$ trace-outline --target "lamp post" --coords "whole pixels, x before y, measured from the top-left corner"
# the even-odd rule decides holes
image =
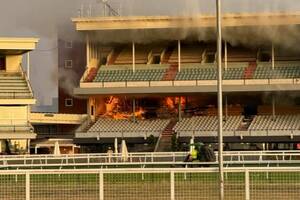
[[[223,110],[222,105],[223,107],[222,90],[222,59],[221,55],[222,49],[222,45],[221,24],[221,0],[216,0],[216,14],[217,34],[217,63],[218,75],[217,79],[218,97],[218,147],[219,172],[219,184],[220,194],[219,198],[220,200],[224,200],[224,183],[223,162]]]

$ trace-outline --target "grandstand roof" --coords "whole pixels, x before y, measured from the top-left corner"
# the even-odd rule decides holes
[[[11,55],[17,55],[22,54],[29,51],[34,50],[36,47],[36,45],[39,40],[38,38],[13,38],[9,37],[9,38],[4,37],[0,37],[0,54]]]
[[[129,30],[148,29],[152,29],[193,28],[204,28],[215,27],[216,20],[214,15],[200,15],[198,16],[130,16],[106,17],[87,17],[73,18],[72,20],[75,24],[77,30],[82,31],[90,31],[119,30]],[[298,12],[296,13],[267,13],[245,14],[247,13],[239,14],[227,14],[223,15],[223,27],[232,27],[255,26],[271,26],[292,25],[296,25],[300,24],[300,13]]]

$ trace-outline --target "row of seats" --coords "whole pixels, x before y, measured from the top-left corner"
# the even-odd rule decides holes
[[[300,76],[300,67],[299,65],[289,66],[277,66],[273,69],[269,66],[264,66],[258,65],[257,68],[254,73],[254,79],[267,79],[271,78],[275,79],[286,78],[299,78]]]
[[[175,132],[186,131],[216,131],[218,127],[218,120],[217,116],[193,116],[195,117],[181,119],[183,120],[179,122],[178,122],[173,129]],[[237,130],[241,123],[244,117],[240,116],[228,116],[228,118],[224,120],[223,127],[224,125],[224,130],[229,130],[227,131],[233,130]]]
[[[99,70],[96,76],[93,81],[96,82],[109,82],[128,81],[157,81],[161,80],[166,72],[166,69],[151,69],[147,70],[137,70],[134,72],[131,70],[107,70],[105,71]]]
[[[32,94],[29,89],[29,87],[27,84],[26,80],[22,77],[21,73],[0,73],[0,99],[4,99],[21,98],[32,98]]]
[[[140,132],[157,132],[161,133],[166,127],[169,124],[170,120],[166,119],[146,120],[138,120],[135,122],[125,119],[121,119],[115,120],[117,119],[103,118],[99,118],[95,124],[87,131],[90,132]]]
[[[184,69],[184,68],[179,72],[177,74],[175,80],[213,80],[217,79],[217,72],[216,68],[203,68],[197,67],[199,68],[194,68]],[[241,67],[237,68],[227,68],[229,69],[223,71],[223,79],[227,80],[236,79],[243,79],[244,71],[245,67],[242,65]]]
[[[157,136],[164,131],[170,122],[170,120],[166,119],[144,120],[139,120],[135,122],[125,119],[115,120],[117,119],[103,118],[99,118],[95,124],[86,132],[89,134],[96,134],[100,137],[111,137],[115,136],[120,137],[136,137],[153,135]],[[245,125],[244,117],[240,115],[241,116],[228,116],[227,119],[223,118],[223,126],[224,134],[231,132],[232,134],[236,131],[252,132],[252,135],[261,131],[278,131],[287,131],[300,131],[300,115],[279,115],[274,118],[271,115],[255,116],[247,129],[239,129]],[[173,131],[178,133],[180,136],[189,135],[193,133],[202,133],[212,137],[218,130],[218,120],[217,116],[195,116],[188,118],[184,118],[173,127]]]
[[[255,116],[253,120],[248,129],[251,130],[299,130],[300,128],[300,115],[278,115],[274,117],[269,115],[263,115],[261,116]]]

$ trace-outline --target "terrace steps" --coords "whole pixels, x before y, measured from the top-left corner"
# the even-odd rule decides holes
[[[244,78],[247,79],[252,79],[254,75],[255,69],[256,71],[257,66],[256,62],[249,62],[249,66],[245,69],[244,74]]]
[[[175,79],[178,71],[178,65],[176,64],[172,64],[174,65],[170,65],[170,66],[164,75],[163,79],[161,80],[166,81],[171,81]]]
[[[174,132],[173,129],[177,122],[175,121],[177,120],[171,120],[164,130],[161,134],[161,136],[159,140],[158,141],[157,148],[154,150],[157,152],[168,152],[172,151],[171,144],[172,146],[172,137]]]

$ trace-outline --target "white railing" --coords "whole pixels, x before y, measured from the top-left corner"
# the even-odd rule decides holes
[[[180,166],[187,165],[217,165],[217,162],[200,162],[188,163],[184,162],[184,161],[189,152],[150,152],[146,153],[129,153],[124,162],[124,157],[121,153],[115,154],[116,153],[110,154],[105,153],[95,154],[53,155],[52,154],[46,155],[14,155],[10,156],[4,155],[0,156],[0,168],[19,168],[42,167],[49,167],[53,166],[57,167],[74,166],[103,166],[114,166],[118,165],[123,166],[123,165],[134,166],[150,166],[157,165],[155,166],[172,165]],[[226,166],[237,165],[256,165],[260,164],[265,166],[269,166],[272,164],[296,164],[300,166],[300,151],[293,151],[237,151],[235,152],[225,151],[223,156]],[[215,152],[216,156],[217,152]]]
[[[34,93],[30,82],[27,75],[23,70],[22,66],[20,64],[19,68],[21,72],[22,76],[25,80],[27,84],[27,86],[29,89],[30,93],[32,96],[33,99],[34,97]]]
[[[108,169],[56,170],[30,170],[0,171],[0,199],[23,199],[27,200],[36,199],[59,199],[70,200],[74,199],[83,200],[100,199],[98,200],[115,199],[142,199],[146,200],[161,199],[218,199],[219,182],[218,168],[164,168],[142,169],[122,169]],[[299,187],[300,183],[300,167],[288,168],[256,168],[224,168],[224,189],[225,199],[243,199],[248,200],[253,199],[257,200],[270,199],[299,199],[300,193]]]

